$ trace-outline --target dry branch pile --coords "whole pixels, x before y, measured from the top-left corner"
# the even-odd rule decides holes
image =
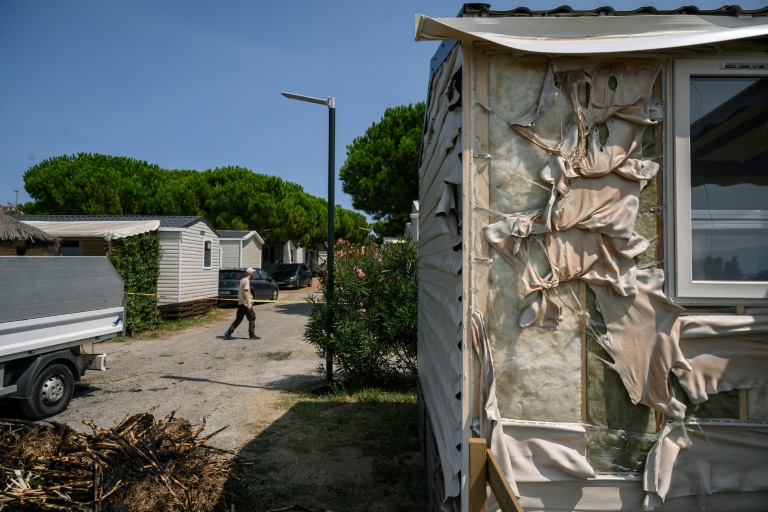
[[[0,420],[0,510],[9,512],[39,510],[78,512],[212,511],[218,502],[232,463],[232,453],[209,446],[206,442],[219,431],[201,438],[205,424],[195,428],[186,420],[173,417],[175,412],[158,421],[149,413],[127,417],[115,427],[105,430],[89,422],[83,422],[92,428],[93,434],[78,433],[65,425],[54,422],[37,424],[20,420]]]

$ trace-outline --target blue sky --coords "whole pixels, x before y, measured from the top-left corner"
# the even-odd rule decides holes
[[[203,170],[232,165],[299,183],[310,194],[327,198],[327,142],[328,116],[326,107],[284,99],[281,90],[323,98],[335,96],[337,110],[336,175],[345,158],[347,146],[382,116],[386,108],[426,100],[430,59],[439,43],[414,41],[414,14],[454,18],[464,3],[441,0],[388,0],[382,3],[363,0],[300,0],[288,2],[169,0],[96,1],[0,0],[0,203],[19,201],[31,200],[23,188],[23,172],[50,157],[85,152],[129,157],[170,169]],[[608,4],[617,9],[633,9],[646,4],[668,9],[687,4],[682,2],[489,2],[496,11],[524,5],[534,9],[547,9],[566,4],[581,10]],[[336,203],[351,209],[351,201],[337,180]],[[716,8],[726,2],[689,2],[701,8]],[[757,1],[735,2],[747,9],[762,7]]]

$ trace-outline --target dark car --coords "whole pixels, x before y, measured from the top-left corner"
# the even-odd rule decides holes
[[[276,281],[280,288],[300,288],[305,285],[312,286],[312,272],[307,264],[299,263],[291,263],[289,264],[280,264],[275,267],[271,274],[272,278]]]
[[[234,299],[230,304],[237,305],[238,291],[241,279],[245,276],[245,269],[221,269],[219,272],[219,284],[218,295],[219,299]],[[258,299],[277,300],[278,296],[278,284],[261,269],[254,269],[254,273],[250,280],[251,295],[252,299]]]

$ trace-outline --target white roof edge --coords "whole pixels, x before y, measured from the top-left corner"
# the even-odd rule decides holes
[[[60,237],[88,237],[101,238],[108,240],[123,238],[161,229],[159,220],[119,221],[26,221],[20,218],[22,222],[38,228],[52,235]]]
[[[241,237],[229,237],[225,236],[219,238],[222,240],[245,240],[251,237],[251,236],[255,236],[257,241],[264,246],[264,241],[257,231],[253,230]]]
[[[433,18],[416,14],[415,25],[415,40],[420,41],[441,40],[484,41],[527,52],[554,54],[598,54],[668,49],[748,38],[768,34],[768,17],[742,17],[702,15],[643,15],[632,16],[560,17],[497,17]]]

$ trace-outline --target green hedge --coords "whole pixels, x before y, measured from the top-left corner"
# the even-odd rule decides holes
[[[127,334],[132,335],[137,332],[154,328],[160,319],[157,310],[157,282],[159,274],[159,257],[160,247],[158,233],[150,232],[114,241],[112,245],[112,262],[118,273],[124,281],[124,289],[127,297],[126,328]]]
[[[331,336],[327,332],[327,298],[326,275],[321,276],[322,299],[313,298],[308,322],[305,332],[305,339],[316,347],[324,358],[328,350],[332,350],[334,366],[348,379],[360,384],[387,384],[403,374],[417,374],[416,354],[418,305],[418,261],[416,245],[406,240],[381,247],[375,245],[356,246],[341,240],[336,248],[334,262],[334,296],[336,305]]]

